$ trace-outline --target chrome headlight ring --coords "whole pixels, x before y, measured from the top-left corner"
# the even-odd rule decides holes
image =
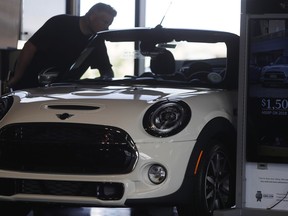
[[[144,116],[143,122],[143,126],[147,133],[153,136],[158,137],[166,137],[174,135],[178,133],[184,129],[190,121],[191,117],[191,110],[189,106],[185,102],[181,101],[172,101],[166,100],[168,101],[162,101],[155,104],[150,107],[147,111]]]

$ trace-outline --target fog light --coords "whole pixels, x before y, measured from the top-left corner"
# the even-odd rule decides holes
[[[166,169],[161,165],[157,164],[155,164],[151,166],[148,171],[148,176],[150,181],[155,184],[159,184],[163,182],[166,179],[167,173]]]

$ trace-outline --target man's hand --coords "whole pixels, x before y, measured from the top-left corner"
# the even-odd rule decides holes
[[[12,91],[12,88],[9,87],[8,82],[9,81],[4,81],[3,84],[3,94],[8,93]]]

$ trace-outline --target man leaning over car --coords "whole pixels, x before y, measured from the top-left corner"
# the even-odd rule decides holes
[[[64,72],[68,70],[80,54],[82,50],[86,47],[91,37],[100,31],[107,30],[112,23],[117,13],[117,11],[109,5],[102,3],[96,3],[84,16],[58,15],[51,18],[26,42],[18,57],[14,72],[10,80],[8,80],[6,84],[7,88],[12,88],[13,90],[27,88],[31,88],[39,86],[38,79],[39,72],[48,68],[55,68],[59,71]],[[101,60],[97,64],[97,68],[102,76],[113,77],[113,73],[107,52],[105,43],[97,48],[101,54]]]

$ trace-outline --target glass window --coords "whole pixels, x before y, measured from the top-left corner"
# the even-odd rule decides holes
[[[217,0],[207,0],[203,2],[199,1],[177,0],[178,1],[166,0],[146,0],[146,10],[145,27],[154,27],[160,24],[164,27],[171,28],[184,28],[199,29],[220,30],[234,33],[239,35],[240,31],[240,11],[241,0]],[[117,16],[109,29],[118,29],[133,28],[135,25],[135,0],[125,0],[125,5],[122,1],[116,0],[106,0],[105,3],[109,4],[117,10]],[[116,50],[125,50],[122,59],[118,59],[116,64],[113,65],[117,76],[118,74],[116,67],[120,67],[121,68],[129,66],[126,71],[132,71],[127,74],[133,74],[134,66],[134,60],[133,58],[127,58],[138,54],[135,54],[134,46],[127,46],[127,44],[122,45],[118,44],[116,49],[109,53],[109,57],[113,60],[120,57],[114,54]],[[80,6],[80,15],[84,15],[96,2],[93,0],[82,0]],[[143,57],[135,60],[138,62],[142,72],[147,70],[150,61],[145,57]],[[99,72],[91,69],[87,77],[92,77],[99,76]],[[174,54],[176,58],[180,58],[180,52],[174,49]],[[124,64],[123,57],[126,61],[129,59],[129,64]],[[187,51],[183,50],[181,52],[185,53]],[[220,45],[216,45],[217,48]],[[202,52],[198,52],[200,55]],[[214,53],[213,55],[218,55]]]
[[[163,19],[162,26],[169,28],[188,28],[201,29],[218,30],[231,32],[240,35],[240,26],[241,4],[241,0],[213,0],[199,1],[177,0],[178,1],[164,0],[157,1],[153,0],[146,0],[146,27],[154,27],[161,23],[162,18]]]
[[[48,1],[44,0],[25,0],[23,1],[23,5],[22,26],[21,35],[20,39],[25,41],[29,39],[47,20],[53,16],[60,14],[64,14],[66,9],[65,0],[52,0]]]

